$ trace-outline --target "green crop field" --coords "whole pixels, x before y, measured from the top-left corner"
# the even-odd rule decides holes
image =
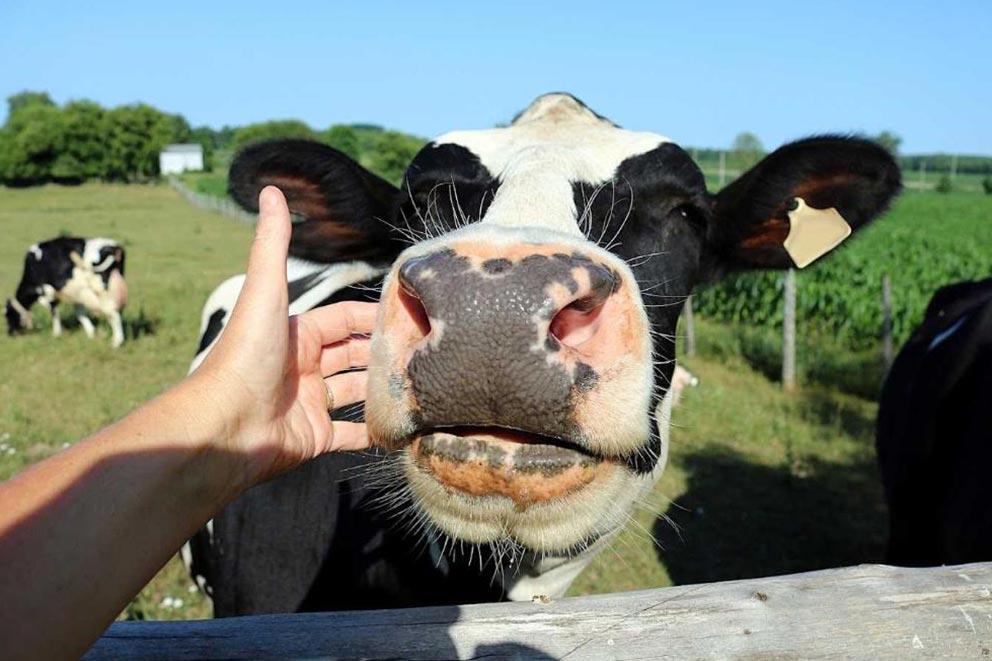
[[[881,560],[885,531],[884,510],[874,464],[873,435],[874,403],[826,388],[809,386],[789,396],[748,363],[733,328],[703,321],[698,327],[700,355],[687,363],[702,379],[674,415],[669,469],[610,551],[600,556],[572,588],[573,595],[779,573]],[[66,317],[67,333],[52,339],[38,310],[39,331],[13,338],[0,336],[0,365],[5,366],[0,392],[0,478],[7,477],[122,416],[134,406],[182,378],[195,347],[201,306],[214,285],[242,269],[250,238],[248,227],[189,206],[176,192],[165,186],[90,185],[0,191],[0,289],[8,296],[20,275],[24,251],[29,244],[63,233],[112,236],[126,244],[131,302],[126,314],[129,341],[118,351],[110,350],[105,323],[97,340],[91,341]],[[193,590],[180,563],[173,559],[124,613],[123,617],[189,618],[210,616],[210,605]],[[946,247],[957,230],[953,209],[966,208],[975,198],[940,197],[933,194],[896,209],[912,227],[934,226],[933,239]],[[890,252],[885,228],[864,238],[864,254]]]
[[[802,333],[819,333],[837,338],[850,348],[866,349],[877,345],[882,331],[881,278],[887,274],[892,282],[893,330],[897,342],[902,342],[920,321],[931,294],[942,285],[965,279],[977,279],[992,276],[992,196],[969,193],[942,194],[909,190],[897,199],[890,212],[863,231],[863,235],[842,246],[832,255],[797,273],[797,303]],[[781,291],[783,276],[779,272],[745,274],[696,295],[696,308],[700,313],[724,321],[777,329],[782,319]]]

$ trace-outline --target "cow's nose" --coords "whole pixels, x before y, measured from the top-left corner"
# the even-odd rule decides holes
[[[581,255],[558,253],[551,255],[530,255],[515,262],[505,258],[475,259],[459,258],[448,252],[441,255],[430,254],[406,260],[397,270],[400,303],[420,335],[436,342],[447,331],[455,331],[453,339],[471,340],[473,335],[490,337],[474,348],[453,346],[449,350],[467,349],[482,360],[486,345],[497,351],[500,345],[507,347],[519,335],[544,344],[549,349],[558,350],[561,344],[577,350],[592,338],[602,322],[603,305],[620,284],[614,271]]]
[[[630,326],[630,296],[615,296],[622,285],[619,274],[604,263],[576,251],[556,251],[546,246],[523,246],[503,257],[486,248],[443,250],[404,260],[395,271],[396,284],[384,293],[384,333],[397,358],[399,371],[416,402],[421,423],[427,426],[494,425],[559,434],[567,427],[578,393],[587,393],[627,350],[622,337]]]

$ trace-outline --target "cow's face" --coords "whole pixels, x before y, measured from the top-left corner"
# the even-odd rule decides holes
[[[731,269],[792,265],[782,245],[789,231],[788,212],[797,196],[815,208],[835,207],[855,229],[883,210],[900,185],[898,171],[889,154],[869,142],[842,138],[819,138],[786,145],[715,196],[708,193],[701,171],[681,148],[660,135],[623,131],[566,94],[540,97],[506,128],[445,134],[427,145],[412,161],[399,191],[328,148],[299,141],[268,143],[246,150],[231,168],[231,193],[249,207],[262,185],[280,185],[302,221],[294,230],[292,253],[321,261],[361,259],[384,266],[380,313],[373,344],[366,417],[374,443],[398,450],[406,487],[431,524],[454,537],[474,542],[510,542],[546,554],[574,552],[619,528],[635,500],[660,474],[667,451],[668,388],[674,367],[674,329],[684,300],[697,282]]]

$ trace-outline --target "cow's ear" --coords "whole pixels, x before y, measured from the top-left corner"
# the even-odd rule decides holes
[[[258,211],[258,193],[269,184],[281,189],[295,218],[290,247],[290,255],[324,263],[358,260],[380,263],[391,262],[404,247],[390,228],[399,200],[399,191],[395,186],[366,170],[341,152],[318,142],[288,139],[263,142],[246,147],[237,154],[230,168],[228,188],[233,199],[252,213]]]
[[[719,270],[803,266],[834,247],[852,231],[856,231],[883,212],[901,188],[900,171],[891,154],[879,145],[863,139],[831,136],[821,136],[790,143],[778,149],[715,195],[714,215],[709,234],[709,244]]]

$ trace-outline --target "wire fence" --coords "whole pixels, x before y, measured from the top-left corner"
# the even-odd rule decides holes
[[[175,177],[169,177],[168,182],[171,187],[176,190],[190,203],[199,208],[218,213],[226,217],[248,224],[254,224],[256,220],[255,214],[247,212],[227,197],[219,197],[198,192],[192,189]]]
[[[781,357],[781,381],[784,389],[788,391],[796,390],[797,385],[797,343],[800,339],[797,333],[797,299],[796,284],[797,274],[795,269],[789,269],[786,273],[783,290],[782,303],[783,309]],[[881,276],[880,291],[880,301],[883,319],[881,332],[882,340],[882,355],[886,373],[891,369],[896,353],[893,334],[893,314],[892,287],[890,275],[886,273]],[[694,356],[696,352],[695,318],[693,306],[693,298],[690,294],[685,303],[680,324],[681,334],[684,344],[683,355],[689,357]]]

